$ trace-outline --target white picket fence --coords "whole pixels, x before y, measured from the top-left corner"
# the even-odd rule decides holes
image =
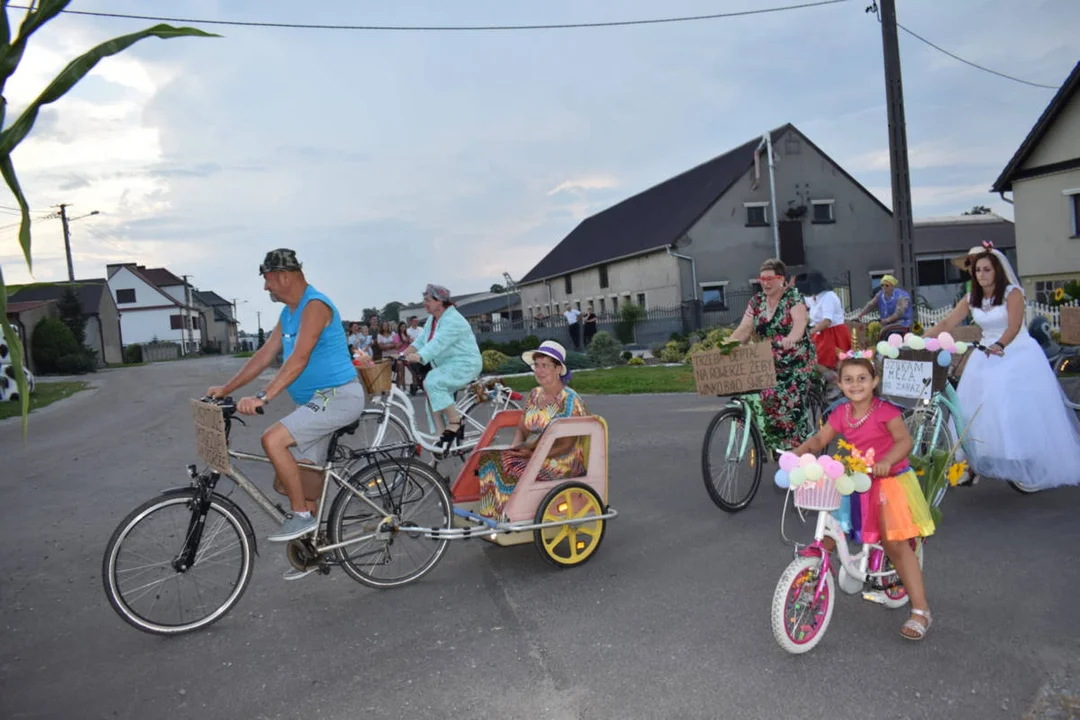
[[[1049,320],[1052,331],[1060,331],[1060,307],[1054,307],[1040,303],[1028,302],[1025,309],[1025,325],[1030,323],[1037,313],[1043,315]],[[941,321],[954,309],[948,306],[943,308],[933,309],[917,308],[917,319],[924,328],[928,328]],[[868,322],[880,319],[876,311],[866,315],[864,320]],[[849,312],[846,316],[848,320],[853,320],[858,310]],[[1064,304],[1073,307],[1080,306],[1080,301],[1072,301]]]

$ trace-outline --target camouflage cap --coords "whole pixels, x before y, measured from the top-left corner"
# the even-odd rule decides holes
[[[274,271],[298,271],[302,269],[302,265],[297,259],[295,251],[287,248],[280,248],[268,252],[259,268],[259,275]]]

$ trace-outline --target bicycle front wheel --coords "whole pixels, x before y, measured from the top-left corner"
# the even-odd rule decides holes
[[[798,557],[790,564],[780,578],[775,589],[771,611],[771,623],[775,639],[784,650],[792,654],[802,654],[814,648],[823,637],[831,619],[835,601],[834,582],[831,574],[826,574],[824,587],[815,602],[814,598],[823,563],[819,557]]]
[[[741,410],[734,408],[724,408],[711,421],[706,431],[702,451],[702,469],[705,486],[710,497],[717,506],[727,512],[732,513],[745,509],[751,502],[759,487],[765,460],[764,445],[758,430],[752,421],[748,423]]]
[[[162,495],[142,504],[121,521],[107,544],[102,571],[105,592],[114,610],[127,622],[138,629],[151,634],[174,635],[206,627],[222,617],[239,601],[251,578],[253,544],[248,522],[240,509],[225,498],[213,496],[202,524],[202,536],[188,566],[181,560],[187,543],[199,522],[199,499],[193,489],[180,493]]]
[[[445,552],[449,540],[433,540],[412,529],[419,528],[450,529],[452,517],[451,499],[442,479],[436,470],[416,460],[400,462],[382,460],[366,466],[349,478],[348,485],[363,493],[366,500],[347,488],[341,488],[330,509],[329,530],[331,543],[351,543],[334,551],[344,571],[355,580],[370,587],[383,589],[401,586],[417,580],[434,568]]]

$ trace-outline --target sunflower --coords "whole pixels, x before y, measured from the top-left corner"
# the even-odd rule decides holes
[[[967,461],[952,464],[947,471],[947,478],[951,486],[956,486],[966,473],[968,468]]]
[[[1058,302],[1062,302],[1065,297],[1065,292],[1063,287],[1059,287],[1054,290],[1053,299]]]

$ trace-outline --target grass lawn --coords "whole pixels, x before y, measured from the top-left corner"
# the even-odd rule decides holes
[[[678,367],[656,366],[623,366],[605,369],[576,372],[570,384],[577,392],[584,394],[618,394],[695,392],[695,386],[692,366],[687,365]],[[530,376],[504,378],[504,382],[512,388],[521,392],[527,391],[536,386],[535,378]]]
[[[30,411],[44,407],[52,403],[69,397],[89,387],[89,383],[84,381],[58,382],[43,382],[39,381],[36,385],[35,392],[31,394],[30,405]],[[21,402],[9,402],[0,403],[0,419],[20,416],[21,411]]]
[[[253,356],[255,352],[249,351],[242,351],[233,354],[232,357],[237,358],[249,358]]]

